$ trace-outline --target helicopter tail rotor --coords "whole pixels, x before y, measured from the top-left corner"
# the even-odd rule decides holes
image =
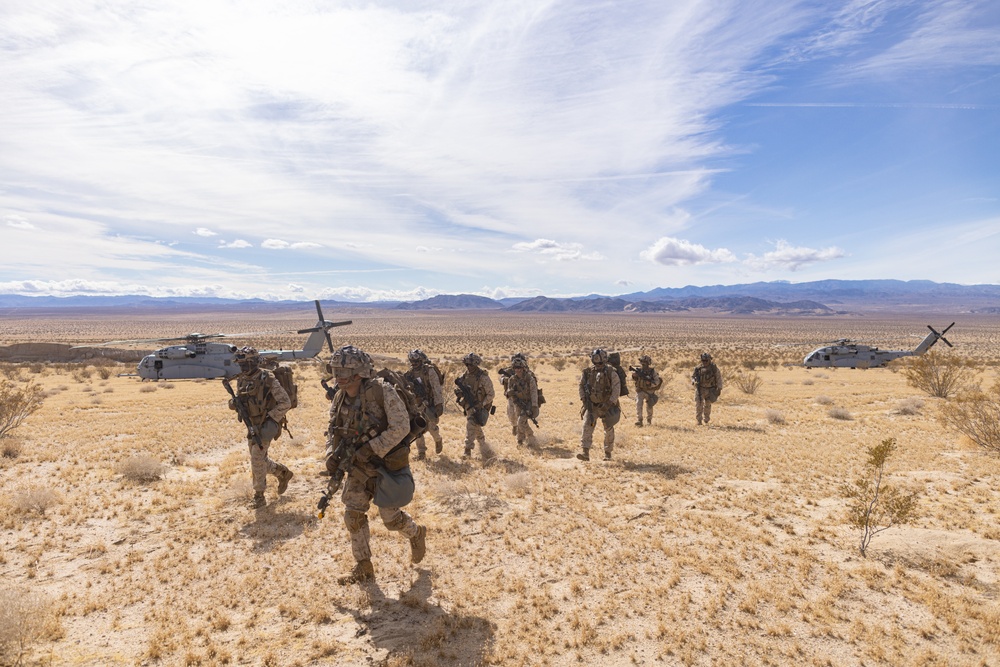
[[[323,331],[327,344],[329,350],[331,354],[335,351],[329,331],[331,328],[353,324],[351,320],[334,322],[329,321],[324,318],[319,300],[314,300],[315,305],[319,319],[317,325],[314,327],[298,330],[297,333],[302,334]]]
[[[928,329],[933,333],[935,337],[935,341],[940,340],[942,341],[950,347],[955,347],[943,336],[956,324],[953,322],[941,332],[937,332],[934,328],[927,324]]]

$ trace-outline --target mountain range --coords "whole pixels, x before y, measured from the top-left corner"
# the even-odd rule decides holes
[[[339,309],[375,308],[409,310],[507,310],[513,312],[713,312],[735,314],[829,315],[852,312],[946,310],[952,312],[1000,313],[1000,284],[963,285],[922,280],[824,280],[803,283],[761,282],[734,285],[688,286],[680,288],[661,288],[618,295],[591,295],[568,298],[546,297],[495,299],[471,294],[441,295],[418,301],[353,302],[327,301],[323,303]],[[192,310],[301,308],[302,301],[237,300],[206,297],[180,297],[158,298],[141,295],[52,297],[0,294],[0,309],[37,309],[92,308],[135,310]]]

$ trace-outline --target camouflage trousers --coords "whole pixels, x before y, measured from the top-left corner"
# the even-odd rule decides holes
[[[696,418],[699,425],[703,422],[708,423],[710,420],[712,408],[712,401],[708,400],[708,394],[711,388],[705,387],[695,387]]]
[[[598,420],[601,420],[604,430],[604,439],[603,443],[604,451],[609,455],[613,450],[615,435],[615,431],[614,424],[610,423],[609,417],[605,417],[595,418],[589,410],[584,414],[584,418],[581,442],[582,449],[586,452],[590,449],[593,443],[593,434]]]
[[[650,392],[640,391],[636,390],[636,405],[637,421],[641,422],[643,419],[643,405],[645,402],[647,420],[651,422],[653,415],[653,398],[654,394]]]
[[[483,428],[475,421],[472,416],[467,417],[466,427],[465,450],[473,450],[476,441],[479,441],[481,448],[485,441],[485,436]]]
[[[515,414],[514,433],[516,435],[518,444],[522,443],[526,440],[535,436],[529,422],[530,414],[515,404],[514,409]]]
[[[427,424],[427,432],[431,437],[436,445],[441,445],[443,441],[439,431],[438,418],[433,408],[425,410],[424,414]],[[425,454],[427,449],[424,435],[423,434],[415,440],[416,451],[420,454]]]
[[[356,474],[348,474],[341,498],[344,504],[344,521],[350,536],[353,558],[358,562],[371,559],[368,513],[375,490],[375,479]],[[387,530],[400,532],[409,539],[415,537],[418,532],[418,526],[407,513],[400,508],[392,508],[378,507],[380,517]]]
[[[272,420],[267,420],[260,429],[261,440],[263,446],[258,446],[254,440],[248,437],[247,441],[250,457],[253,491],[257,494],[263,493],[266,489],[266,475],[270,474],[276,476],[278,472],[288,470],[285,466],[272,460],[268,456],[269,447],[275,436],[280,433],[280,426]]]
[[[507,416],[511,425],[512,435],[517,435],[517,423],[516,404],[512,399],[508,398],[507,403]]]

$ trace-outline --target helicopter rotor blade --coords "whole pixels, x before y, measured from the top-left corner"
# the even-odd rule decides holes
[[[955,347],[943,335],[954,326],[955,322],[953,322],[941,332],[937,332],[934,328],[927,324],[929,330],[936,336],[936,340],[941,340],[950,347]]]
[[[331,354],[334,354],[334,349],[331,336],[330,336],[328,328],[324,327],[324,333],[328,348]],[[321,305],[318,299],[314,302],[320,322],[326,322],[321,309]]]
[[[206,339],[226,337],[228,334],[215,333],[217,334],[208,334],[192,333],[184,336],[161,338],[120,340],[110,341],[95,344],[75,346],[76,348],[89,347],[102,347],[114,345],[139,344],[171,342],[195,342]]]

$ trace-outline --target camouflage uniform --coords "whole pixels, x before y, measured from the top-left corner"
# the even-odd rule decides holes
[[[392,469],[402,468],[407,464],[406,447],[386,457],[393,448],[403,440],[410,430],[409,418],[404,402],[395,389],[380,378],[371,378],[369,370],[363,373],[359,393],[351,398],[346,390],[338,391],[331,407],[326,452],[328,469],[336,467],[334,453],[343,438],[350,438],[356,442],[365,441],[354,453],[341,496],[344,506],[344,521],[350,536],[352,553],[358,564],[352,576],[354,580],[369,579],[372,575],[369,525],[367,513],[375,494],[377,466],[383,464]],[[408,514],[399,507],[378,507],[379,515],[387,530],[400,532],[411,540],[411,547],[418,538],[421,542],[419,559],[414,549],[414,563],[422,557],[424,527],[418,526]],[[352,352],[360,352],[355,348],[348,346]],[[341,581],[346,584],[351,577]],[[333,366],[338,358],[335,353]]]
[[[441,453],[443,448],[443,441],[439,431],[438,420],[443,413],[444,401],[440,380],[437,372],[423,352],[419,350],[412,350],[408,356],[412,367],[403,375],[412,384],[416,395],[421,401],[427,425],[427,431],[434,440],[436,453]],[[426,455],[426,446],[425,439],[422,433],[415,441],[418,459],[424,459]]]
[[[581,442],[583,453],[576,457],[582,460],[589,460],[589,451],[592,445],[594,431],[597,418],[601,419],[604,429],[604,446],[605,460],[610,460],[613,449],[615,433],[614,426],[620,417],[620,407],[618,402],[620,394],[620,382],[617,371],[607,361],[607,352],[602,349],[595,349],[591,356],[593,365],[583,371],[579,386],[579,396],[584,405],[583,417],[584,421]]]
[[[253,507],[263,507],[266,477],[269,473],[279,479],[279,494],[284,492],[293,474],[287,467],[270,459],[268,453],[271,442],[281,434],[281,423],[291,406],[291,402],[286,392],[274,376],[258,366],[259,357],[253,348],[245,347],[236,352],[243,371],[237,377],[236,395],[246,408],[251,424],[260,436],[260,446],[248,433],[247,440],[250,459],[254,495]],[[236,411],[235,398],[229,398],[229,409]]]
[[[691,380],[695,388],[696,419],[700,426],[703,422],[708,425],[711,415],[712,405],[723,388],[722,374],[709,353],[702,353],[701,358],[701,364],[694,369]]]
[[[505,394],[513,405],[516,419],[514,428],[518,446],[526,442],[530,446],[535,446],[534,434],[529,424],[529,420],[537,417],[539,413],[538,392],[537,381],[534,375],[527,367],[527,363],[522,358],[514,361],[514,374],[509,377],[505,386]]]
[[[643,405],[646,404],[646,415],[647,423],[651,424],[653,413],[653,408],[658,399],[656,393],[662,385],[662,381],[656,371],[651,365],[652,361],[650,357],[644,355],[640,360],[641,368],[631,374],[635,385],[636,395],[636,408],[637,416],[636,426],[642,426],[643,420]]]
[[[517,359],[522,359],[526,360],[524,353],[516,353],[511,357],[512,365],[501,368],[498,371],[507,401],[507,416],[511,426],[511,434],[517,436],[517,414],[514,400],[507,396],[506,391],[507,385],[510,377],[514,375],[514,369],[513,362]]]
[[[495,393],[492,381],[487,372],[479,367],[482,360],[477,354],[471,353],[463,359],[467,369],[465,373],[457,379],[456,383],[461,382],[470,388],[475,404],[471,406],[465,406],[467,419],[464,457],[470,456],[477,440],[482,448],[485,444],[485,435],[482,427],[476,420],[476,412],[486,411],[488,415],[495,397]]]

